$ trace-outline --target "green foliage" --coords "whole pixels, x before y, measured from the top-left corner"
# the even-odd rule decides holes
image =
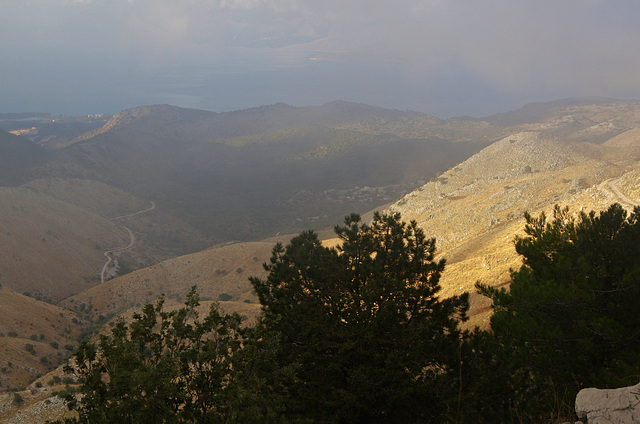
[[[228,301],[232,300],[233,297],[230,294],[226,293],[221,293],[220,295],[219,293],[218,300],[221,301]]]
[[[14,405],[21,405],[24,403],[24,399],[19,393],[15,392],[13,396],[13,400],[12,401]]]
[[[492,298],[495,311],[490,324],[499,347],[503,369],[509,376],[510,390],[513,396],[513,406],[522,410],[543,409],[558,409],[557,405],[572,404],[576,392],[585,386],[618,387],[636,382],[640,371],[640,314],[636,313],[640,299],[640,209],[636,208],[630,216],[618,203],[598,215],[581,213],[577,220],[565,209],[555,208],[553,220],[548,222],[544,214],[537,218],[526,215],[526,236],[516,240],[516,251],[523,256],[523,266],[513,273],[509,292],[479,285],[481,292]]]
[[[438,299],[440,273],[444,268],[444,261],[434,261],[435,240],[426,238],[415,222],[401,223],[399,214],[381,215],[376,213],[370,225],[361,223],[359,215],[346,217],[345,225],[334,228],[343,243],[337,248],[323,247],[314,231],[303,232],[284,247],[277,243],[270,261],[265,267],[269,274],[266,280],[253,277],[251,281],[263,307],[262,342],[270,346],[276,367],[287,370],[276,385],[268,385],[267,393],[282,391],[286,419],[316,422],[410,422],[442,419],[457,407],[458,388],[450,382],[457,380],[461,337],[458,325],[468,309],[468,295],[446,299]]]
[[[58,376],[53,376],[52,379],[49,380],[47,384],[50,386],[51,386],[62,383],[61,382],[61,378]]]
[[[66,385],[72,384],[76,383],[75,382],[73,378],[69,376],[66,376],[61,379],[62,383]]]
[[[130,325],[121,320],[96,343],[84,340],[74,355],[81,396],[66,388],[61,392],[79,417],[66,422],[85,423],[120,422],[200,423],[219,422],[301,423],[420,422],[556,422],[562,413],[567,421],[576,391],[588,385],[617,387],[640,375],[640,315],[635,312],[640,299],[640,207],[629,216],[617,203],[598,215],[592,212],[575,218],[566,210],[556,207],[553,218],[526,216],[525,236],[516,239],[516,250],[523,258],[523,266],[513,273],[510,291],[478,285],[479,290],[493,300],[492,332],[462,332],[457,325],[467,317],[468,295],[439,299],[439,279],[446,263],[434,260],[435,240],[426,238],[415,222],[401,223],[399,215],[375,215],[372,223],[364,224],[355,213],[334,229],[342,241],[338,248],[323,247],[314,231],[303,232],[287,245],[275,245],[265,279],[254,277],[249,280],[264,309],[256,327],[242,330],[239,316],[222,315],[214,306],[203,319],[198,314],[199,297],[192,289],[183,308],[170,312],[163,310],[163,300],[143,308]]]
[[[222,315],[214,305],[202,319],[198,311],[199,299],[194,287],[188,295],[184,308],[168,312],[163,309],[163,300],[144,306],[141,313],[136,313],[130,326],[120,319],[113,328],[110,335],[101,335],[98,344],[84,340],[74,354],[76,368],[66,368],[70,372],[74,372],[84,382],[80,388],[81,397],[67,396],[68,406],[78,412],[78,418],[66,422],[87,423],[140,423],[144,422],[165,423],[181,423],[190,422],[207,423],[224,422],[229,412],[231,386],[230,382],[231,362],[234,353],[240,348],[242,339],[241,318],[237,315]]]

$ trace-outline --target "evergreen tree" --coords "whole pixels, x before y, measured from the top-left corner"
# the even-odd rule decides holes
[[[581,213],[577,219],[571,216],[567,209],[555,208],[553,219],[549,223],[543,213],[538,219],[526,214],[526,236],[516,240],[516,251],[523,256],[523,266],[513,273],[509,291],[479,285],[481,292],[493,300],[494,314],[491,320],[491,328],[500,347],[503,367],[510,373],[511,389],[516,407],[527,410],[534,406],[545,410],[556,409],[559,401],[571,405],[578,390],[586,386],[613,387],[637,383],[637,377],[640,373],[640,265],[640,208],[636,208],[630,215],[617,203],[597,215]]]
[[[209,423],[230,422],[230,408],[235,395],[231,377],[233,355],[241,346],[243,332],[240,328],[241,318],[237,315],[222,315],[214,304],[202,320],[198,313],[199,299],[194,287],[189,294],[183,308],[169,312],[163,310],[163,300],[145,306],[141,313],[135,314],[129,326],[122,320],[117,322],[109,335],[101,335],[98,344],[85,339],[73,356],[74,365],[66,370],[75,373],[83,383],[78,398],[71,394],[67,398],[68,407],[78,412],[78,417],[65,422],[70,423]]]
[[[440,419],[455,412],[458,389],[454,382],[457,375],[461,337],[458,322],[467,318],[468,294],[446,299],[438,298],[440,276],[445,264],[443,260],[434,262],[435,240],[426,238],[415,222],[401,223],[399,214],[381,215],[376,213],[371,224],[363,224],[357,214],[346,217],[344,226],[334,228],[342,243],[336,248],[323,247],[314,232],[303,232],[284,247],[277,243],[270,262],[264,266],[269,273],[266,279],[252,278],[251,282],[263,306],[262,327],[263,341],[270,340],[274,348],[273,359],[278,366],[287,367],[294,373],[289,384],[279,389],[286,391],[285,417],[290,420],[339,423],[411,422]]]

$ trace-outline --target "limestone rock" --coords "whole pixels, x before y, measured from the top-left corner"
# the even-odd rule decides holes
[[[586,421],[589,424],[617,424],[640,423],[640,384],[624,388],[605,390],[590,388],[584,389],[579,392],[576,398],[576,412],[579,418]]]

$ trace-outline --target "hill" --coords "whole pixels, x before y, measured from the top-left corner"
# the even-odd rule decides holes
[[[28,139],[0,131],[0,202],[0,224],[4,237],[0,279],[14,290],[55,303],[111,277],[221,243],[249,240],[311,228],[321,229],[336,222],[352,210],[361,212],[391,201],[488,144],[485,133],[478,140],[464,136],[468,125],[450,140],[426,134],[434,128],[454,128],[453,124],[416,112],[393,111],[359,104],[335,102],[317,107],[293,107],[280,104],[221,114],[162,105],[133,108],[113,116],[105,124],[68,143],[69,136],[106,120],[106,116],[69,118],[40,115],[35,117],[9,116],[14,121],[2,121],[1,125],[31,125]],[[45,143],[33,134],[50,134],[57,142]],[[116,249],[107,255],[115,259],[106,264],[105,252]],[[34,143],[46,144],[46,150]]]
[[[38,146],[49,150],[63,147],[71,143],[75,139],[83,134],[102,127],[112,115],[105,114],[78,116],[55,116],[49,113],[14,113],[12,114],[0,114],[0,128],[13,134],[22,136]]]
[[[399,211],[405,220],[416,219],[428,235],[436,237],[440,257],[447,258],[448,266],[443,279],[443,294],[448,295],[464,291],[475,292],[473,287],[476,281],[497,285],[508,284],[510,268],[516,268],[520,263],[513,247],[514,236],[520,233],[524,224],[523,215],[526,210],[534,214],[551,210],[554,204],[569,205],[574,212],[587,209],[601,209],[613,202],[633,202],[639,186],[634,179],[640,167],[636,159],[640,157],[640,130],[633,126],[640,124],[635,119],[634,104],[630,102],[580,105],[570,102],[564,111],[557,111],[544,121],[527,125],[527,130],[514,133],[494,143],[393,204],[388,210]],[[187,282],[179,283],[178,275],[187,275],[205,291],[207,297],[215,300],[222,292],[233,293],[233,298],[253,302],[248,281],[234,278],[231,285],[222,282],[214,258],[227,257],[241,269],[251,269],[250,258],[241,254],[243,243],[198,253],[199,260],[189,256],[178,258],[148,270],[113,280],[112,285],[125,284],[131,286],[133,281],[143,279],[148,282],[149,299],[171,286],[185,291],[189,286]],[[474,324],[485,325],[489,312],[486,301],[473,294]],[[593,134],[604,127],[614,115],[622,118],[615,122],[616,131],[599,133],[612,135],[606,142],[593,143]],[[227,142],[242,145],[259,142],[269,144],[269,137],[249,137],[232,138]],[[91,297],[111,299],[110,313],[125,309],[126,302],[114,301],[114,294],[103,294]],[[261,263],[268,257],[271,246],[267,243],[253,252]],[[590,127],[576,126],[574,120],[561,117],[567,115],[581,115]],[[88,301],[87,292],[76,296],[84,302]],[[138,292],[144,297],[144,292],[130,288],[128,292]],[[197,268],[197,263],[207,263],[204,268]],[[91,290],[96,293],[104,288],[97,287]],[[253,272],[262,272],[258,266]],[[627,113],[616,112],[620,108]],[[172,297],[180,293],[171,292]]]
[[[424,138],[407,138],[407,134],[421,135],[429,125],[443,125],[438,119],[412,112],[401,112],[336,101],[320,107],[293,107],[281,104],[221,114],[162,105],[136,108],[118,113],[101,129],[87,134],[68,147],[54,151],[37,175],[42,178],[64,177],[96,180],[144,198],[153,199],[159,207],[193,227],[213,244],[235,240],[255,240],[278,233],[298,231],[312,225],[322,229],[353,209],[362,212],[397,198],[419,184],[467,157],[488,144],[487,137],[459,142],[435,136]]]
[[[473,292],[476,280],[496,286],[509,284],[509,268],[516,268],[521,264],[513,246],[514,236],[522,231],[524,224],[523,214],[526,210],[534,215],[550,212],[554,205],[569,206],[574,213],[584,210],[601,210],[616,201],[630,208],[640,200],[637,180],[640,170],[640,139],[638,130],[640,105],[636,102],[599,103],[578,105],[572,103],[557,110],[542,122],[527,125],[527,131],[512,134],[493,144],[392,205],[389,209],[401,213],[405,219],[415,219],[426,232],[437,239],[440,256],[447,259],[448,265],[442,281],[444,295],[466,291]],[[490,312],[487,301],[474,295],[472,314],[476,315],[471,322],[476,325],[486,325]],[[582,124],[576,125],[576,117],[581,117]],[[594,134],[598,134],[598,140],[594,143]]]
[[[65,309],[20,294],[5,286],[0,286],[0,309],[2,313],[0,323],[0,391],[7,390],[11,388],[24,387],[32,382],[35,375],[45,374],[62,363],[67,356],[71,354],[77,345],[77,339],[87,327],[85,322],[78,318],[76,314]]]
[[[0,130],[0,169],[0,180],[3,185],[16,185],[28,181],[31,177],[34,168],[42,164],[46,156],[46,152],[41,148],[31,143],[28,139],[11,134],[2,130]]]
[[[245,312],[251,317],[258,312],[259,306],[248,281],[248,276],[263,275],[262,264],[268,261],[275,242],[271,241],[240,243],[216,247],[192,254],[174,258],[152,266],[118,277],[64,300],[61,305],[71,310],[78,310],[78,305],[84,304],[91,305],[86,317],[95,320],[101,315],[106,319],[153,301],[163,294],[171,304],[180,304],[191,287],[196,285],[202,300],[209,301],[221,301],[224,309]]]
[[[4,242],[0,245],[0,258],[1,280],[3,284],[30,295],[51,302],[55,302],[99,282],[99,271],[104,261],[104,251],[113,246],[120,246],[126,244],[127,240],[126,234],[116,224],[101,216],[71,204],[36,192],[26,187],[0,188],[0,233]]]
[[[121,266],[132,269],[148,266],[163,260],[189,252],[198,251],[209,247],[208,241],[199,232],[171,214],[156,207],[155,202],[147,199],[138,197],[117,188],[92,180],[54,178],[46,180],[35,180],[23,186],[36,193],[51,197],[69,203],[114,222],[121,230],[126,227],[132,230],[136,238],[135,246],[126,252],[121,253]]]
[[[573,211],[603,209],[616,200],[630,209],[640,198],[640,102],[603,99],[572,99],[524,107],[521,111],[483,119],[459,118],[446,121],[420,114],[336,102],[319,107],[297,108],[281,104],[222,114],[161,106],[138,108],[117,115],[109,124],[66,147],[47,152],[32,174],[39,179],[22,186],[2,189],[0,207],[0,230],[11,233],[11,243],[25,243],[23,258],[51,255],[41,247],[49,242],[48,228],[69,242],[47,245],[62,252],[59,260],[73,268],[75,248],[100,265],[104,259],[102,247],[121,246],[129,241],[125,226],[135,234],[137,247],[119,254],[125,272],[100,284],[93,265],[92,283],[82,282],[85,274],[74,269],[76,282],[56,301],[79,322],[92,322],[96,329],[121,313],[127,316],[162,293],[176,306],[195,283],[206,302],[220,300],[224,309],[252,316],[260,311],[247,278],[259,274],[276,240],[288,241],[288,235],[261,241],[234,242],[336,224],[350,211],[362,212],[395,199],[388,210],[400,212],[405,220],[416,219],[427,235],[436,237],[439,257],[448,260],[442,282],[443,296],[473,290],[476,280],[499,287],[509,285],[509,270],[521,264],[513,246],[514,236],[522,232],[524,211],[537,215],[559,203]],[[487,326],[490,310],[488,301],[473,293],[470,325]],[[9,258],[1,266],[4,291],[35,305],[45,304],[10,291],[14,277],[6,277],[4,269],[27,269]],[[46,276],[57,269],[52,260],[46,267],[30,262],[31,268]],[[28,340],[14,341],[16,358],[33,356],[23,349]],[[17,333],[51,335],[23,322]],[[33,404],[51,395],[33,388],[34,394],[25,393]],[[84,239],[105,240],[101,248],[82,245]],[[186,256],[188,246],[203,246]],[[233,128],[237,123],[247,121],[247,127]],[[398,200],[402,192],[418,187]],[[81,231],[73,226],[92,227]]]
[[[458,133],[450,131],[456,125],[416,112],[395,111],[347,102],[334,102],[318,107],[296,107],[280,104],[224,113],[184,109],[165,105],[145,106],[124,111],[114,116],[60,117],[44,114],[6,115],[0,125],[24,136],[20,137],[0,130],[0,186],[13,186],[16,190],[4,190],[0,220],[7,229],[5,248],[13,251],[4,258],[5,271],[0,275],[14,289],[56,302],[96,283],[106,249],[124,246],[135,236],[135,247],[117,253],[119,274],[221,243],[247,240],[331,225],[350,211],[364,211],[393,200],[488,144],[486,131],[479,139],[466,137],[467,127]],[[148,208],[153,203],[153,211],[116,221],[111,219]],[[441,133],[444,127],[452,140],[428,132]]]

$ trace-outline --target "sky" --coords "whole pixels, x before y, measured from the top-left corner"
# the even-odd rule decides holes
[[[640,99],[640,2],[634,0],[141,0],[0,0],[0,112],[47,112],[70,115],[110,113],[141,105],[166,104],[223,112],[282,102],[295,106],[323,104],[337,99],[396,109],[420,111],[443,118],[466,115],[480,117],[521,107],[528,102],[587,96]]]

